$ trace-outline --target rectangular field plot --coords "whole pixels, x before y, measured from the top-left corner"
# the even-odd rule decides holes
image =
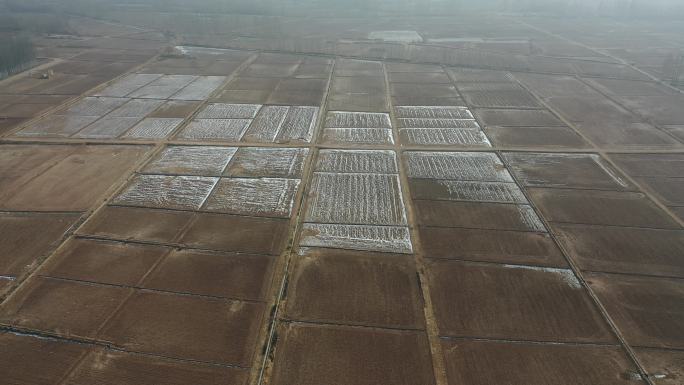
[[[123,97],[161,77],[161,74],[131,74],[115,82],[103,89],[93,94],[95,96],[100,96]]]
[[[412,253],[412,246],[408,228],[403,226],[380,226],[328,224],[304,223],[301,236],[300,246],[335,248],[357,250],[402,253]]]
[[[171,100],[165,102],[162,106],[148,117],[161,118],[185,118],[191,115],[201,103],[194,101],[175,101]]]
[[[355,144],[394,144],[394,140],[390,129],[378,128],[327,128],[323,130],[323,143],[332,144],[354,143]]]
[[[563,122],[549,112],[544,110],[523,110],[501,109],[479,109],[475,111],[480,121],[485,127],[493,126],[528,127],[549,127],[566,126]]]
[[[274,142],[285,119],[289,110],[289,106],[264,106],[254,119],[248,131],[244,137],[245,140],[251,142]]]
[[[405,153],[408,169],[408,176],[412,178],[445,179],[468,181],[513,182],[512,177],[496,154],[485,152],[423,152],[415,151]]]
[[[110,117],[144,117],[151,113],[161,106],[164,102],[163,100],[147,99],[132,99],[107,115]]]
[[[218,181],[218,178],[183,176],[145,175],[138,175],[122,194],[113,199],[113,204],[118,205],[157,208],[195,210],[200,208]]]
[[[190,75],[165,75],[137,90],[128,95],[129,97],[136,98],[161,99],[168,99],[173,95],[180,91],[194,81],[198,79],[198,76]]]
[[[430,106],[398,106],[394,108],[395,114],[397,118],[431,118],[435,119],[439,118],[444,119],[474,119],[472,113],[465,107]]]
[[[399,128],[408,129],[428,129],[449,128],[472,129],[479,129],[480,127],[474,119],[462,119],[440,118],[400,118],[398,120]]]
[[[543,187],[563,187],[611,190],[625,190],[634,189],[620,173],[598,154],[576,153],[507,153],[503,155],[512,170],[524,186]]]
[[[389,114],[383,113],[346,112],[332,111],[327,114],[325,125],[326,128],[391,128],[391,124]]]
[[[214,103],[206,106],[197,116],[198,119],[253,119],[261,107],[259,104],[234,104]]]
[[[436,179],[410,179],[410,184],[413,199],[448,200],[455,201],[466,201],[500,203],[528,203],[521,189],[514,183],[506,182],[491,182],[463,181]]]
[[[87,97],[72,105],[59,114],[61,115],[76,116],[102,116],[119,107],[130,100],[126,98],[98,97]]]
[[[538,102],[526,90],[475,90],[473,91],[462,91],[463,96],[468,103],[474,107],[489,108],[541,108]]]
[[[515,231],[546,232],[545,227],[530,205],[524,204],[519,205],[515,204],[485,203],[462,202],[433,200],[415,200],[414,205],[419,226],[440,227],[449,227]]]
[[[142,119],[137,117],[112,117],[106,116],[83,129],[71,137],[78,138],[116,138],[127,131],[138,123]]]
[[[398,120],[400,139],[403,144],[427,146],[433,145],[438,146],[479,147],[491,147],[491,144],[469,110],[463,107],[417,106],[399,106],[394,108]]]
[[[552,149],[569,148],[577,149],[591,147],[579,134],[569,127],[516,127],[488,126],[485,129],[492,142],[501,147],[517,147],[519,148],[540,147]]]
[[[397,166],[395,152],[387,150],[321,150],[316,163],[305,216],[305,225],[301,245],[389,252],[411,253],[411,244]]]
[[[324,141],[327,143],[346,143],[369,144],[393,144],[394,142],[391,129],[392,127],[389,114],[382,113],[348,112],[330,111],[326,118],[324,132]]]
[[[321,150],[317,159],[315,169],[317,172],[340,173],[363,173],[398,174],[398,168],[394,151],[388,150],[334,150]]]
[[[95,121],[100,117],[96,116],[80,116],[58,115],[53,115],[42,119],[35,123],[19,131],[16,135],[22,137],[69,137]]]
[[[190,175],[211,176],[220,176],[237,150],[237,148],[231,147],[195,146],[169,146],[143,169],[143,173],[154,174]]]
[[[275,142],[279,143],[302,142],[306,143],[310,142],[312,138],[318,111],[318,107],[289,107],[288,112],[280,128],[277,136]]]
[[[306,217],[306,222],[327,223],[390,225],[406,225],[405,209],[402,201],[398,175],[382,174],[366,174],[326,173],[316,172],[313,178]]]
[[[230,142],[239,142],[252,120],[248,119],[196,119],[188,124],[178,135],[178,139],[195,140],[223,141]]]
[[[123,137],[133,139],[159,139],[164,138],[171,134],[183,121],[185,119],[179,118],[145,118],[126,133]]]
[[[271,178],[222,178],[215,189],[207,200],[203,210],[207,211],[241,215],[277,217],[289,218],[291,214],[294,199],[300,183],[299,179]]]
[[[202,76],[194,81],[178,92],[170,97],[170,99],[177,100],[193,100],[200,101],[209,98],[209,96],[225,82],[226,78],[225,76]]]
[[[486,108],[543,108],[528,91],[515,83],[503,82],[505,83],[460,83],[458,87],[465,100],[471,105],[475,107]]]
[[[302,148],[275,148],[253,147],[241,147],[233,157],[229,165],[224,172],[224,176],[241,177],[268,177],[291,178],[301,178],[304,166],[304,161],[310,149]]]
[[[400,138],[402,143],[412,145],[423,145],[427,146],[434,145],[452,145],[466,147],[491,147],[491,143],[482,130],[478,129],[446,128],[438,128],[436,129],[400,129]]]

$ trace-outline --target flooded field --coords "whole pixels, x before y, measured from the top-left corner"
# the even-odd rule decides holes
[[[25,72],[0,82],[0,376],[9,384],[461,385],[568,385],[678,385],[684,381],[684,111],[684,96],[655,65],[666,49],[684,48],[682,29],[677,22],[591,25],[582,28],[534,17],[482,15],[478,18],[410,15],[381,18],[271,17],[205,15],[201,26],[189,15],[173,29],[169,12],[141,20],[147,11],[107,21],[79,17],[79,34],[68,38],[44,37],[35,43],[51,74],[42,79]],[[633,38],[648,26],[649,44]]]

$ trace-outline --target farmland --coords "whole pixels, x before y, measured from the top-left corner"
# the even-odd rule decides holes
[[[336,15],[323,1],[304,16],[296,5],[263,1],[246,8],[209,8],[191,13],[177,1],[161,12],[152,2],[94,6],[65,14],[64,33],[29,31],[40,66],[0,82],[0,373],[12,384],[264,384],[281,385],[630,384],[675,385],[684,377],[684,283],[684,96],[671,72],[684,45],[684,26],[677,20],[542,17],[538,14],[473,11],[440,14],[442,2],[416,13],[380,1]]]

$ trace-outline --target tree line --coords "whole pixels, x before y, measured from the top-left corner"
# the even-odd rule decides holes
[[[33,60],[35,56],[34,47],[28,32],[24,30],[20,21],[6,13],[0,7],[0,78],[1,78],[21,69]]]
[[[0,73],[11,73],[21,69],[33,60],[35,56],[35,53],[32,41],[28,35],[24,33],[5,32],[0,34]]]

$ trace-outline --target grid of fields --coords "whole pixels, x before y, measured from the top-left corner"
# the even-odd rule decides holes
[[[684,258],[684,143],[679,132],[684,116],[668,105],[684,96],[655,80],[634,79],[633,72],[569,73],[537,67],[488,69],[417,56],[368,60],[356,56],[275,52],[178,46],[172,55],[143,55],[164,46],[162,40],[137,38],[127,50],[143,52],[129,63],[120,48],[74,53],[79,65],[100,60],[131,64],[96,78],[87,71],[70,81],[62,74],[39,85],[31,78],[10,78],[0,93],[2,111],[24,111],[0,129],[0,368],[12,384],[157,384],[388,385],[525,384],[676,385],[684,374]],[[369,40],[408,44],[458,45],[464,42],[414,31],[389,29],[372,32]],[[505,49],[522,50],[525,45],[510,39]],[[79,86],[68,92],[56,89],[73,82]]]

